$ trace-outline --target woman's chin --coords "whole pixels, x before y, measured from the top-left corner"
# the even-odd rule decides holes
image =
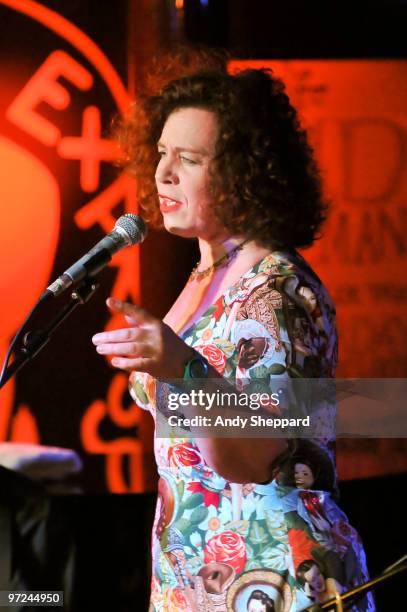
[[[193,228],[187,227],[180,224],[173,223],[169,223],[164,221],[164,226],[167,232],[185,238],[195,238],[197,235]]]
[[[170,233],[183,238],[190,238],[188,239],[200,238],[204,240],[209,240],[217,239],[219,233],[213,225],[201,223],[199,225],[195,224],[191,224],[181,220],[180,219],[176,220],[174,215],[174,219],[164,217],[164,228]]]

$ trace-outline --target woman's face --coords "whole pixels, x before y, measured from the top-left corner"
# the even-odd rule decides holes
[[[161,211],[166,229],[175,234],[186,237],[198,237],[209,239],[218,237],[221,233],[219,225],[210,210],[210,183],[209,168],[215,154],[219,129],[217,117],[214,113],[205,109],[188,107],[176,110],[169,115],[157,144],[160,157],[155,176]]]
[[[311,489],[314,482],[314,479],[312,471],[310,467],[305,464],[300,463],[296,463],[295,468],[294,477],[296,486],[303,489]]]

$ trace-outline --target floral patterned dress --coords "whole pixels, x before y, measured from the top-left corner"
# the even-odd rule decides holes
[[[315,406],[321,428],[317,438],[291,442],[291,450],[280,458],[274,469],[272,482],[265,484],[237,484],[226,480],[207,465],[194,438],[155,437],[155,452],[159,475],[158,501],[152,536],[153,571],[150,611],[218,611],[252,612],[256,610],[287,612],[302,610],[313,604],[326,600],[368,579],[364,552],[359,536],[335,501],[337,492],[333,454],[334,440],[324,429],[324,424],[332,415],[333,405]],[[276,381],[303,378],[329,378],[334,376],[337,351],[334,307],[324,287],[302,257],[297,252],[274,252],[255,265],[219,298],[181,337],[198,351],[226,378],[239,388],[255,378],[268,381],[271,388]],[[154,378],[142,373],[133,373],[130,380],[131,394],[139,406],[157,416],[158,386]],[[344,609],[371,612],[376,608],[370,593]]]

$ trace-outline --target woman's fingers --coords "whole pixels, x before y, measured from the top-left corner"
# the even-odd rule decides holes
[[[141,307],[133,304],[112,298],[108,298],[106,302],[108,306],[112,311],[123,314],[129,324],[140,325],[147,325],[157,323],[157,319],[151,315],[148,311]]]
[[[115,367],[125,370],[129,372],[135,371],[144,372],[150,372],[152,366],[151,363],[151,359],[143,357],[136,358],[116,357],[112,357],[111,364]]]
[[[153,348],[148,343],[136,342],[114,342],[112,343],[106,343],[98,344],[96,348],[97,352],[101,354],[119,355],[125,357],[150,357],[154,356]]]
[[[155,327],[157,323],[156,319],[143,309],[137,306],[111,298],[108,298],[107,304],[111,310],[123,314],[131,327],[102,332],[96,334],[92,337],[92,341],[95,346],[98,353],[102,355],[112,355],[111,363],[116,367],[130,371],[136,369],[140,371],[145,371],[146,367],[151,367],[152,359],[155,355],[153,332],[151,328],[151,323]]]
[[[92,342],[96,345],[110,343],[123,342],[123,343],[135,341],[140,342],[146,341],[148,337],[148,332],[141,328],[130,328],[119,329],[110,331],[103,332],[96,334],[92,337]]]
[[[113,366],[128,371],[138,371],[147,372],[153,376],[166,379],[178,378],[183,376],[185,362],[190,358],[192,349],[181,339],[174,332],[171,328],[142,308],[110,297],[106,303],[111,310],[124,316],[130,327],[95,334],[92,339],[97,348],[98,354],[113,356],[110,360]]]

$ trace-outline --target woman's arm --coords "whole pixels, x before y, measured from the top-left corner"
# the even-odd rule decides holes
[[[109,298],[107,304],[111,310],[124,315],[129,327],[112,331],[96,334],[92,339],[99,354],[112,355],[111,362],[113,366],[130,372],[135,371],[146,372],[158,379],[176,381],[183,380],[185,365],[196,353],[170,327],[140,307]],[[285,439],[277,438],[250,438],[204,437],[194,439],[207,464],[227,480],[239,483],[266,482],[272,478],[272,465],[275,460],[287,447]],[[208,377],[205,383],[209,390],[221,389],[226,384],[229,391],[232,387],[213,367],[209,366]],[[203,414],[191,405],[188,409],[188,415]]]

